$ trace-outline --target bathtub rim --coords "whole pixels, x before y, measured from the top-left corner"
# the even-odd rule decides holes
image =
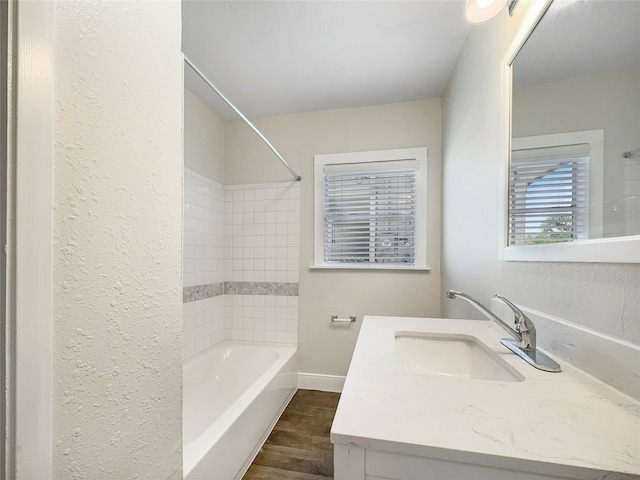
[[[297,347],[287,346],[244,343],[236,341],[223,341],[209,349],[191,358],[184,364],[183,368],[191,362],[201,358],[217,350],[231,348],[264,349],[277,352],[278,357],[271,366],[255,380],[247,390],[243,392],[233,404],[225,410],[219,418],[214,422],[198,437],[188,444],[183,445],[183,478],[187,478],[199,463],[250,406],[293,358],[297,351]],[[296,386],[272,423],[272,428],[296,390]],[[242,467],[246,470],[257,453],[259,446],[253,453],[248,463]],[[261,440],[260,446],[268,437],[268,432]],[[284,373],[298,374],[292,371]]]

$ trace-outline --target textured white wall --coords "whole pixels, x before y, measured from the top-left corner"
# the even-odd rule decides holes
[[[370,107],[333,110],[255,119],[255,123],[302,178],[301,185],[301,203],[299,321],[299,367],[302,372],[338,375],[346,374],[364,314],[415,316],[440,316],[440,141],[441,137],[440,98],[421,101]],[[309,271],[313,263],[313,155],[319,154],[388,149],[428,146],[428,263],[432,268],[431,272],[345,271]],[[237,121],[228,123],[225,138],[225,172],[227,183],[233,184],[284,181],[292,179],[287,170],[246,125]],[[330,315],[357,315],[358,321],[350,327],[330,327]]]
[[[54,249],[53,464],[54,478],[69,479],[182,478],[181,389],[181,317],[182,295],[181,258],[182,184],[182,74],[180,1],[154,2],[127,1],[119,2],[56,2],[55,124],[56,134],[54,189]]]
[[[224,142],[225,122],[189,90],[184,88],[184,163],[186,167],[216,182],[224,185],[225,181],[224,166]]]
[[[472,26],[443,98],[443,291],[447,288],[462,290],[488,304],[491,294],[499,293],[522,305],[569,320],[635,343],[640,343],[640,265],[507,262],[498,260],[499,226],[502,213],[499,209],[500,178],[503,167],[500,163],[501,149],[505,148],[501,134],[501,90],[500,65],[524,20],[542,2],[518,3],[513,19],[505,11],[490,21]],[[473,308],[463,302],[443,299],[444,314],[453,317],[479,317]]]

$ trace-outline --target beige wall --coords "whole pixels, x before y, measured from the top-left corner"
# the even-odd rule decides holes
[[[440,172],[441,105],[440,98],[421,101],[361,108],[343,109],[256,119],[252,120],[302,178],[301,185],[301,221],[299,327],[299,366],[301,372],[341,375],[346,374],[363,316],[369,314],[413,316],[440,316]],[[319,154],[387,149],[428,146],[428,263],[432,268],[431,272],[339,271],[308,270],[313,262],[313,156]],[[242,184],[263,182],[288,181],[291,177],[288,171],[246,125],[238,121],[228,122],[225,140],[225,175],[227,184]],[[330,315],[356,315],[358,320],[352,327],[330,327]]]
[[[443,288],[461,289],[487,304],[492,294],[499,293],[518,303],[635,343],[640,343],[640,265],[575,263],[507,262],[498,260],[501,217],[499,191],[503,167],[500,162],[505,143],[501,133],[502,117],[500,64],[526,17],[542,2],[518,3],[513,19],[504,11],[489,22],[472,26],[443,98]],[[472,308],[463,302],[443,300],[443,313],[453,317],[478,317]]]
[[[224,142],[225,122],[189,90],[184,88],[184,166],[206,177],[224,185],[225,180],[224,163]]]
[[[513,136],[517,137],[600,129],[604,129],[604,178],[596,180],[603,182],[604,218],[604,237],[625,235],[627,231],[625,215],[625,164],[621,153],[636,148],[640,143],[640,70],[612,75],[561,81],[535,86],[514,89],[513,106]]]
[[[121,2],[55,2],[55,137],[53,283],[53,479],[182,479],[182,397],[181,318],[182,296],[181,234],[182,208],[182,73],[180,1],[146,2],[133,0]]]

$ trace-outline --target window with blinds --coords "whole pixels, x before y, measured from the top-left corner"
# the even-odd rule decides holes
[[[316,268],[413,268],[426,269],[426,148],[406,149],[339,154],[319,155],[315,156],[315,234],[314,257]]]
[[[589,225],[589,144],[579,144],[517,150],[513,150],[510,168],[509,197],[509,245],[528,245],[567,242],[588,237]]]
[[[370,263],[415,264],[416,168],[402,170],[325,173],[324,180],[324,264]]]

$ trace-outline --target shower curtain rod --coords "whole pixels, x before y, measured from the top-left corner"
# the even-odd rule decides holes
[[[294,171],[280,154],[264,135],[256,128],[248,118],[244,116],[240,110],[221,92],[187,56],[183,54],[184,61],[220,96],[240,117],[264,142],[278,158],[289,171],[296,181],[300,181],[301,177]]]

